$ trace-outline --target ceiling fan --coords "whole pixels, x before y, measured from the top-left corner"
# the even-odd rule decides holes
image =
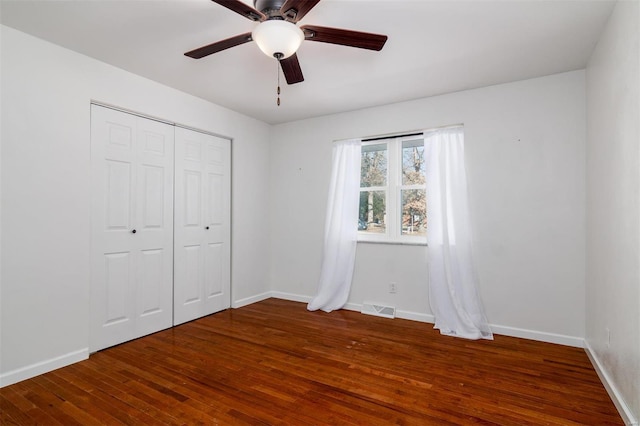
[[[311,25],[304,25],[299,27],[295,24],[306,15],[320,0],[253,0],[255,9],[240,0],[211,0],[249,19],[261,23],[251,32],[242,34],[201,47],[185,53],[188,57],[199,59],[226,49],[240,45],[254,40],[265,54],[278,60],[288,84],[295,84],[304,80],[296,52],[303,40],[315,41],[380,51],[387,40],[387,36],[369,33]]]

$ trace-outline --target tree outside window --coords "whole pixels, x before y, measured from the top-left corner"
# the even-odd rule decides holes
[[[402,198],[402,235],[426,235],[426,200],[425,177],[424,141],[420,139],[416,140],[403,141],[402,146],[402,186],[401,190]]]
[[[388,161],[388,154],[387,143],[382,144],[368,145],[362,147],[361,172],[361,184],[359,218],[359,230],[364,231],[378,233],[384,233],[386,229],[386,204]]]

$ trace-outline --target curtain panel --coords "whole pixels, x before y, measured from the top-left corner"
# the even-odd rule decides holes
[[[493,339],[478,291],[477,279],[472,257],[472,236],[468,206],[467,185],[464,158],[464,132],[461,126],[429,131],[425,131],[426,185],[427,207],[427,232],[429,267],[429,291],[431,308],[435,318],[435,326],[442,334],[471,339]]]
[[[321,272],[316,296],[312,299],[307,308],[311,311],[320,309],[327,312],[342,308],[347,302],[351,286],[356,256],[361,150],[361,139],[356,139],[334,142],[332,157],[332,171],[327,206],[324,235],[324,245]]]

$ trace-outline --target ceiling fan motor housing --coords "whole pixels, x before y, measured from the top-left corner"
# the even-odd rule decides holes
[[[270,18],[276,16],[280,17],[281,16],[281,8],[285,2],[285,0],[254,0],[254,5],[255,9],[261,12]],[[283,13],[287,11],[282,11]]]

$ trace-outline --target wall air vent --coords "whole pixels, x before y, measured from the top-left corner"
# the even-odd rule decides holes
[[[362,306],[361,313],[364,314],[378,316],[388,318],[395,318],[395,307],[386,305],[378,304],[370,302],[364,302]]]

